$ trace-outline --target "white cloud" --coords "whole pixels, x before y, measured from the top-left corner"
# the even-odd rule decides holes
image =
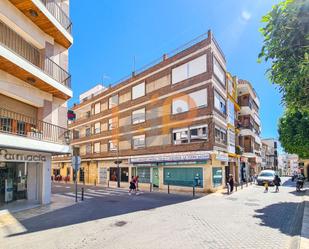
[[[251,18],[251,13],[245,10],[244,9],[241,13],[241,16],[244,21],[249,21]]]

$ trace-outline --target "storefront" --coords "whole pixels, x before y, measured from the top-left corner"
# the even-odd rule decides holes
[[[50,175],[46,175],[47,167],[50,163],[50,156],[43,154],[37,154],[32,152],[28,152],[15,150],[0,149],[0,206],[19,200],[28,200],[33,202],[42,203],[49,202],[50,196],[50,185],[48,188],[47,183],[50,179]],[[43,178],[44,176],[49,178],[49,179]]]

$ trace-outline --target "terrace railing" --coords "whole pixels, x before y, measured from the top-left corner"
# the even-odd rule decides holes
[[[66,87],[71,88],[71,75],[57,64],[49,58],[44,55],[41,51],[31,44],[25,40],[18,34],[4,23],[0,21],[0,44],[4,46],[16,54],[22,57],[28,61],[32,64],[38,67],[48,75],[58,82],[66,86]]]
[[[0,132],[4,133],[8,133],[14,135],[26,137],[33,139],[55,143],[62,144],[68,144],[69,140],[69,133],[67,129],[62,127],[57,126],[31,117],[2,108],[0,108]]]

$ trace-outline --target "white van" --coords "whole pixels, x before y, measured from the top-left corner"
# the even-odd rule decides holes
[[[274,185],[273,180],[274,182],[275,176],[276,174],[274,170],[262,170],[258,176],[257,179],[257,183],[258,185],[262,185],[266,182],[268,182],[269,185]]]

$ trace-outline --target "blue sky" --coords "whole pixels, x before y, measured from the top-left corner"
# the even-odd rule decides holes
[[[261,104],[262,137],[277,137],[277,125],[278,119],[282,114],[283,109],[278,90],[268,80],[265,74],[266,64],[257,64],[257,57],[262,45],[262,37],[258,30],[261,25],[260,19],[278,1],[270,0],[259,1],[243,0],[141,0],[89,0],[85,1],[71,1],[71,16],[73,23],[74,44],[70,50],[70,71],[72,75],[74,96],[69,102],[69,106],[78,101],[79,94],[103,81],[106,86],[115,82],[132,72],[135,57],[136,69],[159,57],[164,53],[175,49],[210,29],[212,30],[226,57],[228,70],[234,75],[251,82],[259,95]]]

